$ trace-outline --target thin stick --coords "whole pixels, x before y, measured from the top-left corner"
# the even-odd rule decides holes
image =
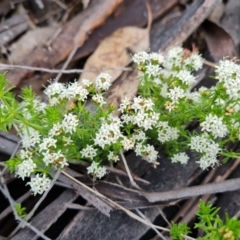
[[[20,69],[24,69],[28,70],[45,72],[52,73],[73,74],[71,73],[93,72],[99,72],[107,70],[114,70],[118,71],[119,70],[126,71],[130,71],[133,69],[129,67],[122,68],[122,67],[111,68],[107,68],[89,69],[72,69],[68,70],[60,69],[52,69],[39,67],[35,67],[22,65],[16,65],[4,64],[0,63],[0,68],[2,68],[2,70],[18,68]]]
[[[35,205],[34,207],[29,213],[26,218],[26,220],[29,220],[33,215],[39,206],[46,197],[51,189],[52,189],[53,186],[57,180],[59,176],[61,171],[59,170],[58,170],[54,177],[54,179],[52,181],[48,190],[44,192],[44,193],[39,200]]]
[[[141,190],[141,188],[137,185],[132,176],[130,170],[128,166],[124,155],[122,151],[120,151],[120,154],[126,170],[131,184],[132,186],[136,187],[136,188]]]
[[[204,59],[203,62],[204,64],[208,66],[216,68],[215,67],[219,64],[216,64]]]
[[[166,240],[168,240],[154,227],[152,227],[152,228],[161,239]],[[136,209],[137,212],[142,218],[151,223],[149,219],[147,219],[147,217],[138,209]]]
[[[79,47],[79,46],[75,44],[72,50],[67,59],[64,63],[61,70],[65,70],[69,64],[73,57]],[[62,76],[62,72],[59,72],[55,79],[54,78],[54,82],[58,82],[61,76]]]

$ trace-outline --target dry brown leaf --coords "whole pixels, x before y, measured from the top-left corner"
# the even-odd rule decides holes
[[[202,28],[204,33],[204,37],[208,46],[208,48],[211,54],[215,61],[216,63],[224,57],[229,57],[231,58],[238,57],[238,53],[237,52],[236,47],[232,38],[224,29],[224,28],[217,24],[208,20],[207,20],[202,24]]]
[[[103,24],[106,20],[122,1],[123,0],[108,0],[102,1],[92,0],[88,8],[76,16],[70,21],[68,22],[59,35],[53,42],[50,49],[43,47],[38,47],[33,50],[24,60],[19,62],[19,64],[28,66],[32,66],[45,67],[51,68],[63,60],[67,57],[74,47],[73,45],[77,43],[80,47],[88,37],[93,30]],[[25,69],[20,70],[18,69],[14,69],[7,72],[7,77],[10,82],[13,86],[17,86],[24,80],[32,76],[33,72],[29,70]]]
[[[42,28],[38,28],[31,31],[29,31],[16,42],[11,46],[11,60],[15,63],[19,62],[24,60],[27,54],[30,54],[32,50],[36,47],[41,46],[43,46],[50,37],[54,34],[55,28],[51,27],[46,27]]]
[[[120,68],[124,67],[131,63],[132,59],[129,50],[132,52],[142,51],[149,48],[149,27],[151,23],[151,18],[149,21],[148,27],[144,29],[136,27],[124,27],[117,30],[110,36],[106,38],[101,42],[96,50],[88,59],[84,66],[84,70],[92,69],[96,69],[111,68],[111,69],[103,71],[111,75],[111,81],[113,82],[121,75],[122,71]],[[83,72],[79,80],[88,79],[93,82],[100,72]]]

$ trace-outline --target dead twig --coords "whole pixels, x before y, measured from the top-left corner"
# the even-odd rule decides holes
[[[15,69],[17,68],[22,69],[28,70],[45,72],[52,73],[73,74],[71,73],[93,72],[99,72],[107,70],[115,70],[130,71],[133,69],[129,67],[121,68],[123,67],[115,68],[111,68],[93,69],[84,69],[86,70],[80,69],[72,69],[68,70],[60,69],[51,69],[39,67],[35,67],[20,65],[14,65],[4,64],[0,63],[0,71],[2,67],[2,70]]]

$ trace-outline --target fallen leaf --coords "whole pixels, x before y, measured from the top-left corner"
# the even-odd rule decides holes
[[[52,35],[53,35],[56,28],[50,27],[45,27],[43,28],[38,28],[31,31],[29,31],[16,42],[12,45],[10,49],[11,51],[11,60],[15,63],[22,61],[25,59],[26,55],[30,54],[33,49],[38,46],[43,46]]]
[[[231,58],[238,57],[238,53],[237,52],[236,47],[232,38],[224,29],[224,28],[217,24],[208,20],[207,20],[202,24],[202,28],[204,33],[204,37],[206,41],[209,50],[211,54],[215,61],[216,63],[224,57],[229,57]]]
[[[55,66],[66,58],[72,50],[74,46],[74,38],[80,46],[87,38],[90,33],[95,28],[104,23],[108,17],[116,8],[123,0],[111,0],[99,1],[95,0],[90,3],[89,7],[67,23],[65,27],[61,33],[54,41],[51,47],[51,51],[44,47],[38,47],[34,49],[31,53],[27,55],[24,61],[17,62],[19,64],[29,66],[44,67],[51,68]],[[13,86],[17,86],[22,80],[30,77],[33,75],[33,71],[22,69],[24,70],[14,69],[7,72],[7,77],[10,82]]]
[[[111,81],[113,82],[120,76],[122,72],[122,68],[126,66],[131,63],[132,59],[129,50],[134,53],[135,52],[141,51],[145,50],[149,48],[149,26],[151,26],[151,14],[149,14],[149,20],[148,27],[144,29],[136,27],[124,27],[117,30],[111,35],[103,40],[93,54],[89,57],[84,66],[84,70],[94,69],[99,70],[99,69],[108,68],[108,70],[103,71],[111,75]],[[96,77],[99,75],[99,72],[83,72],[78,80],[80,81],[83,79],[88,79],[94,82]]]

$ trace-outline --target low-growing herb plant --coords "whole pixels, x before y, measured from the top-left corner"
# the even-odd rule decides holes
[[[235,240],[239,239],[240,235],[240,221],[236,217],[230,218],[227,213],[225,216],[225,222],[219,217],[218,213],[219,209],[213,206],[209,203],[204,203],[201,199],[199,205],[199,209],[196,214],[199,222],[195,224],[195,228],[203,230],[205,234],[204,237],[197,238],[200,240]],[[170,230],[170,235],[173,240],[184,240],[186,236],[190,233],[189,227],[184,223],[172,223],[172,226]]]
[[[233,61],[227,60],[220,61],[216,68],[216,86],[209,89],[202,87],[197,90],[191,91],[192,87],[196,82],[196,78],[192,73],[202,67],[202,57],[195,52],[191,52],[180,47],[174,47],[164,58],[161,54],[155,53],[139,52],[132,57],[139,70],[139,91],[137,96],[132,99],[124,98],[118,109],[106,103],[105,94],[111,85],[111,76],[102,72],[94,81],[85,79],[81,82],[76,82],[65,84],[52,81],[44,92],[49,99],[48,104],[39,100],[30,87],[23,89],[20,103],[16,100],[3,73],[0,78],[0,130],[7,131],[14,125],[21,139],[22,148],[17,155],[6,163],[9,169],[22,179],[30,176],[29,184],[34,195],[42,193],[49,188],[51,181],[52,168],[61,169],[68,166],[68,162],[77,162],[83,160],[92,163],[86,170],[95,178],[102,178],[107,172],[104,164],[108,162],[115,162],[119,160],[119,153],[123,151],[134,150],[136,154],[152,164],[157,165],[158,153],[150,142],[157,146],[163,146],[165,151],[170,157],[173,163],[187,164],[189,157],[186,153],[187,149],[199,154],[198,163],[203,170],[219,164],[218,158],[220,154],[226,161],[230,158],[238,158],[239,154],[225,148],[227,142],[237,142],[240,137],[240,106],[239,102],[240,94],[240,66]],[[193,121],[199,122],[199,127],[195,130],[189,130],[188,125]],[[94,112],[85,106],[90,99],[95,106]],[[116,110],[120,113],[115,115]]]
[[[227,59],[220,61],[215,70],[216,85],[210,89],[202,87],[197,90],[192,90],[197,81],[194,72],[202,68],[203,60],[197,52],[191,52],[180,47],[170,49],[165,57],[157,53],[139,52],[132,57],[139,71],[139,88],[138,95],[132,99],[124,98],[118,107],[107,104],[105,95],[111,85],[111,76],[102,72],[94,81],[85,79],[80,82],[75,82],[64,84],[52,81],[44,91],[48,98],[47,103],[40,100],[34,93],[30,87],[22,89],[21,102],[17,101],[8,82],[5,78],[5,74],[0,75],[0,130],[8,132],[13,126],[21,138],[21,150],[12,158],[6,162],[7,167],[20,178],[31,180],[27,183],[34,195],[41,194],[50,188],[53,173],[53,169],[61,170],[71,162],[78,163],[89,161],[87,172],[95,179],[104,177],[107,173],[104,164],[119,162],[119,154],[132,149],[136,154],[155,166],[158,164],[158,152],[155,147],[161,146],[168,155],[173,163],[188,164],[189,157],[186,152],[190,151],[198,153],[197,162],[203,170],[213,167],[219,163],[219,156],[223,156],[223,161],[240,157],[239,153],[226,149],[226,143],[240,141],[240,66],[233,61]],[[216,214],[217,210],[201,202],[198,213],[199,223],[195,226],[202,228],[206,234],[205,239],[213,233],[214,239],[236,239],[239,234],[239,223],[236,219],[227,217],[224,224]],[[172,239],[182,239],[190,232],[186,224],[173,224],[171,231]],[[190,122],[195,122],[198,126],[193,130],[189,128]],[[89,101],[94,105],[94,110],[88,107]],[[18,206],[18,212],[22,212],[22,208]]]

